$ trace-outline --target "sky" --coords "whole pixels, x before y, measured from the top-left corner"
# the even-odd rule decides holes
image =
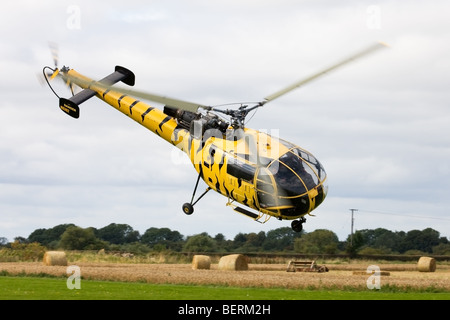
[[[351,209],[358,209],[354,214],[354,230],[383,228],[394,231],[433,229],[450,239],[450,26],[448,1],[297,1],[286,0],[168,1],[17,1],[3,2],[0,31],[0,236],[12,241],[17,236],[27,237],[37,228],[51,228],[62,223],[73,223],[81,227],[101,228],[112,223],[128,224],[142,234],[150,227],[167,227],[186,236],[206,232],[212,236],[221,233],[229,240],[239,233],[267,231],[290,225],[290,221],[279,221],[274,218],[262,225],[226,207],[227,198],[210,191],[196,206],[192,216],[186,216],[181,209],[182,203],[190,201],[197,174],[187,157],[171,145],[95,97],[82,104],[80,119],[72,119],[58,109],[58,100],[40,80],[43,66],[54,66],[48,43],[57,43],[59,68],[64,65],[95,79],[101,79],[121,64],[136,74],[136,89],[209,105],[263,100],[268,95],[341,60],[378,41],[387,42],[389,47],[337,70],[265,105],[247,123],[248,127],[269,132],[308,150],[318,158],[328,174],[329,191],[326,200],[307,219],[304,228],[307,233],[321,228],[331,230],[343,241],[351,232]],[[70,92],[63,84],[54,82],[55,89],[62,97],[70,97]],[[198,190],[207,188],[203,182]]]

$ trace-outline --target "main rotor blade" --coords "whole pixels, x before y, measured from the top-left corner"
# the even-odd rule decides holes
[[[211,110],[211,107],[200,104],[177,99],[167,97],[143,91],[133,90],[107,84],[101,82],[95,82],[95,85],[101,87],[105,89],[119,92],[133,97],[155,102],[195,113],[197,114],[198,108],[203,108],[207,110]],[[69,80],[82,87],[87,87],[93,84],[92,82],[88,82],[82,79],[76,78],[69,75],[65,73],[65,77]]]
[[[379,41],[378,43],[374,44],[358,53],[347,58],[338,63],[323,70],[306,78],[299,81],[285,88],[266,97],[264,101],[260,104],[264,104],[273,100],[291,91],[312,81],[324,75],[329,72],[334,70],[355,60],[362,57],[374,52],[379,49],[383,48],[388,47],[388,45]]]
[[[125,89],[113,86],[106,86],[108,89],[120,92],[134,97],[159,103],[187,111],[189,111],[197,114],[198,108],[210,109],[211,107],[196,103],[186,101],[172,98],[142,91],[133,90]],[[104,84],[99,84],[102,86]]]

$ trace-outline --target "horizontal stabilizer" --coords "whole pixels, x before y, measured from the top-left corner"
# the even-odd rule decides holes
[[[120,66],[116,66],[115,68],[115,72],[111,74],[99,81],[99,82],[107,85],[111,85],[116,83],[120,81],[130,86],[134,86],[135,82],[135,77],[134,73],[129,70],[125,68]]]
[[[61,110],[70,116],[77,119],[78,117],[79,119],[80,110],[77,104],[71,101],[70,99],[60,98],[59,102],[60,108]]]
[[[61,98],[59,102],[60,108],[63,111],[67,114],[75,118],[79,118],[80,111],[79,106],[82,103],[96,95],[96,91],[89,89],[83,89],[82,91],[76,94],[69,99]],[[125,68],[120,66],[116,66],[114,72],[99,81],[101,83],[109,86],[118,82],[121,81],[127,85],[134,86],[135,82],[135,77],[134,73],[129,70]]]

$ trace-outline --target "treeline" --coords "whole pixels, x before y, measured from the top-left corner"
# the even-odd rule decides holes
[[[277,252],[313,254],[338,254],[342,253],[353,254],[419,254],[426,253],[438,255],[450,255],[450,243],[446,237],[440,237],[439,231],[429,228],[423,230],[401,231],[392,231],[381,228],[373,230],[360,230],[356,232],[345,241],[340,241],[335,233],[329,230],[319,229],[312,232],[294,232],[290,227],[283,227],[266,232],[262,231],[258,233],[239,233],[232,239],[227,239],[220,233],[212,237],[206,232],[190,236],[184,236],[180,232],[166,228],[149,228],[142,235],[127,224],[120,224],[112,223],[102,228],[82,228],[72,224],[63,224],[47,229],[43,228],[34,230],[27,238],[16,237],[13,244],[26,244],[37,243],[49,249],[82,250],[106,250],[128,252],[137,254],[159,251],[188,252],[238,252],[242,253],[259,252]],[[12,243],[7,243],[5,238],[0,238],[0,246],[11,247]]]

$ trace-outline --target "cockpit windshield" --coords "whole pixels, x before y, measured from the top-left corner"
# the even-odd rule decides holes
[[[272,162],[268,167],[269,171],[272,173],[277,184],[287,193],[286,196],[298,196],[316,187],[326,176],[324,169],[317,160],[310,154],[298,148],[294,148],[280,157],[279,159]]]
[[[276,184],[283,189],[285,196],[291,197],[292,196],[297,196],[306,192],[308,192],[304,184],[300,181],[298,176],[289,165],[286,164],[277,160],[276,160],[268,167],[269,171],[273,174]]]
[[[311,154],[299,148],[295,148],[289,151],[300,157],[310,165],[312,169],[313,169],[320,180],[326,179],[326,175],[325,171],[322,166],[316,158]]]
[[[257,176],[257,186],[259,203],[263,208],[277,207],[283,215],[290,216],[296,216],[307,213],[322,202],[325,197],[327,192],[326,179],[326,174],[322,166],[317,159],[308,152],[296,146],[290,145],[286,145],[290,149],[277,159],[272,161],[268,166],[259,170]]]

